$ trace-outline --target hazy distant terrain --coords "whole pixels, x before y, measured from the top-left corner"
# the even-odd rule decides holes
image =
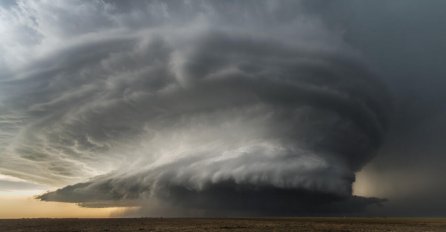
[[[339,232],[360,231],[364,232],[373,231],[394,231],[398,232],[441,231],[446,231],[446,219],[428,218],[317,218],[272,218],[226,219],[221,218],[209,219],[190,219],[138,218],[136,219],[26,219],[0,220],[0,227],[2,231],[44,231],[48,232],[53,231],[88,232],[86,231],[310,231]]]

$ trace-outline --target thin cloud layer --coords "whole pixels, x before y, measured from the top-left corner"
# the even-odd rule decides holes
[[[343,41],[342,32],[325,24],[322,19],[312,14],[304,1],[195,1],[131,1],[87,1],[18,1],[15,5],[2,8],[2,17],[6,20],[1,29],[9,34],[2,46],[0,113],[1,142],[0,173],[35,182],[55,186],[70,185],[38,197],[43,200],[79,203],[88,207],[143,205],[140,214],[202,214],[207,215],[241,213],[254,215],[356,212],[381,200],[352,197],[352,186],[356,173],[372,158],[382,142],[387,126],[390,101],[386,88],[358,54]]]

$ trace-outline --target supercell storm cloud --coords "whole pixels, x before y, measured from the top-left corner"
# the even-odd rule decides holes
[[[41,200],[79,203],[86,207],[123,206],[143,206],[149,213],[150,207],[178,213],[194,210],[205,213],[234,212],[257,214],[317,213],[334,212],[340,204],[343,211],[354,211],[375,200],[351,196],[356,173],[372,158],[382,142],[386,131],[391,101],[386,87],[358,53],[343,40],[342,31],[325,24],[321,18],[311,14],[306,1],[20,1],[2,10],[2,17],[10,23],[1,29],[9,35],[1,46],[0,145],[0,172],[37,183],[65,187],[39,196]]]

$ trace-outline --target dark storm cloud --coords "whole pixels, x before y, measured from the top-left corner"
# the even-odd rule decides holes
[[[446,70],[443,63],[446,52],[445,42],[446,34],[442,29],[446,22],[442,9],[446,8],[446,3],[440,0],[428,1],[409,0],[383,1],[357,1],[342,0],[334,1],[322,10],[315,9],[320,16],[327,19],[334,25],[345,25],[345,40],[364,53],[372,66],[377,68],[384,81],[392,93],[395,104],[391,125],[385,144],[372,162],[364,170],[362,176],[364,176],[371,194],[390,199],[383,207],[373,212],[379,214],[420,216],[445,216],[446,203],[443,196],[446,192],[444,179],[445,155],[444,137],[446,132],[445,103]],[[321,6],[314,2],[316,8]]]
[[[385,86],[357,52],[344,42],[341,32],[327,25],[309,9],[308,3],[297,1],[167,1],[163,2],[153,1],[98,1],[86,2],[64,1],[19,1],[14,10],[2,10],[3,16],[10,23],[1,27],[11,35],[4,39],[2,62],[0,108],[1,147],[0,172],[26,180],[55,186],[70,185],[38,197],[43,200],[79,203],[90,208],[117,205],[145,205],[141,213],[178,214],[196,210],[207,215],[238,213],[256,215],[279,215],[359,212],[367,205],[381,201],[351,196],[355,175],[373,156],[383,141],[387,126],[391,102]],[[58,21],[48,15],[58,15]]]

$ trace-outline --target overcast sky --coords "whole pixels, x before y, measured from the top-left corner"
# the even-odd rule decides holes
[[[446,132],[445,77],[443,59],[446,52],[443,10],[446,2],[439,0],[358,1],[354,0],[309,1],[59,1],[0,1],[0,191],[52,190],[38,196],[38,200],[77,203],[84,207],[137,207],[122,212],[117,216],[164,216],[353,215],[444,216],[446,212],[446,183],[442,176],[446,167],[444,137]]]

